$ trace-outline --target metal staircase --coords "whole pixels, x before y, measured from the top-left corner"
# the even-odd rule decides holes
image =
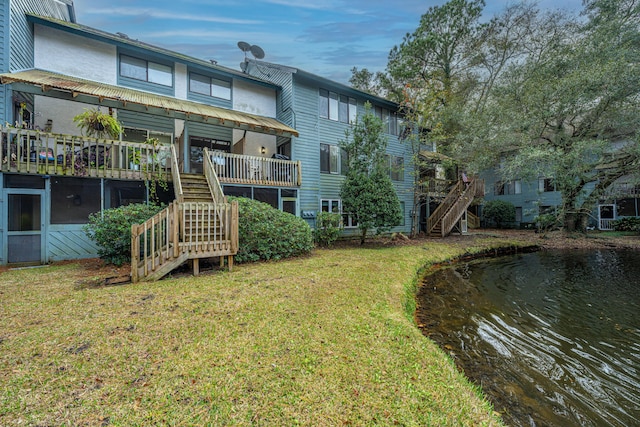
[[[473,179],[466,184],[461,180],[456,183],[442,202],[427,220],[427,231],[429,235],[443,237],[447,236],[459,222],[466,211],[476,197],[484,196],[484,181],[480,179]]]
[[[230,271],[233,265],[233,257],[238,251],[238,202],[229,203],[225,197],[206,149],[204,153],[204,174],[200,175],[180,173],[175,148],[172,147],[172,175],[176,200],[145,223],[132,226],[131,259],[131,276],[133,282],[158,280],[187,261],[191,261],[194,275],[199,274],[199,260],[203,258],[219,257],[222,265],[227,257]]]

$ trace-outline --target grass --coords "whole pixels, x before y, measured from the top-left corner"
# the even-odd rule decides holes
[[[270,263],[237,265],[232,272],[217,272],[194,277],[172,278],[156,282],[106,287],[77,286],[81,279],[84,284],[91,275],[80,263],[3,272],[0,278],[0,425],[131,426],[163,425],[350,426],[391,425],[416,426],[502,425],[491,407],[455,367],[452,361],[416,328],[413,319],[413,296],[418,272],[426,266],[470,252],[514,243],[488,236],[474,242],[474,248],[433,240],[424,245],[389,246],[316,250],[308,257]]]

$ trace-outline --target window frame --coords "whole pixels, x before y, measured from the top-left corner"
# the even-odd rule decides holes
[[[218,78],[190,71],[188,79],[188,89],[190,93],[201,95],[223,100],[230,101],[232,97],[232,82]],[[207,87],[208,91],[200,90],[195,90],[192,83],[194,81]],[[223,93],[219,92],[223,90]]]
[[[346,95],[320,88],[319,89],[319,117],[333,121],[349,124],[353,124],[357,117],[357,100]]]
[[[164,87],[173,88],[174,86],[174,70],[173,66],[145,59],[124,53],[120,53],[119,56],[118,72],[120,77],[148,83]],[[126,73],[126,68],[122,68],[124,66],[138,67],[140,73]],[[165,74],[169,77],[170,82],[163,82],[161,78],[153,77],[162,75]],[[144,79],[142,76],[142,72],[144,69]]]
[[[357,228],[358,225],[356,220],[348,213],[343,212],[342,207],[342,199],[320,199],[320,212],[328,212],[339,213],[341,216],[341,220],[343,228],[348,229],[352,229]],[[331,207],[331,210],[324,210],[325,205],[326,204],[327,208]],[[333,210],[337,207],[337,211]]]
[[[344,152],[339,145],[324,143],[320,143],[320,172],[324,174],[338,175],[342,175],[346,174],[346,171],[342,172],[343,167],[342,156],[342,152]]]

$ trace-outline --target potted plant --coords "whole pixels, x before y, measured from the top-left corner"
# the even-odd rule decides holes
[[[123,126],[117,119],[110,115],[102,112],[99,108],[86,110],[82,113],[75,116],[73,120],[76,124],[83,132],[87,136],[99,138],[103,138],[118,139],[123,132]]]
[[[129,165],[131,170],[139,170],[140,165],[141,161],[141,149],[139,148],[131,148],[128,155],[129,160],[130,164]]]

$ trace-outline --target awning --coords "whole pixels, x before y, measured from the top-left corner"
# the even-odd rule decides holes
[[[42,91],[56,90],[71,93],[73,97],[80,95],[85,95],[97,97],[99,101],[108,100],[116,101],[125,106],[129,103],[158,108],[168,111],[182,113],[188,118],[193,115],[201,117],[205,122],[211,121],[218,125],[274,135],[289,137],[299,135],[297,131],[275,119],[204,104],[136,90],[92,81],[38,69],[32,69],[13,73],[0,74],[0,83],[4,84],[19,83],[24,83],[40,87]]]

